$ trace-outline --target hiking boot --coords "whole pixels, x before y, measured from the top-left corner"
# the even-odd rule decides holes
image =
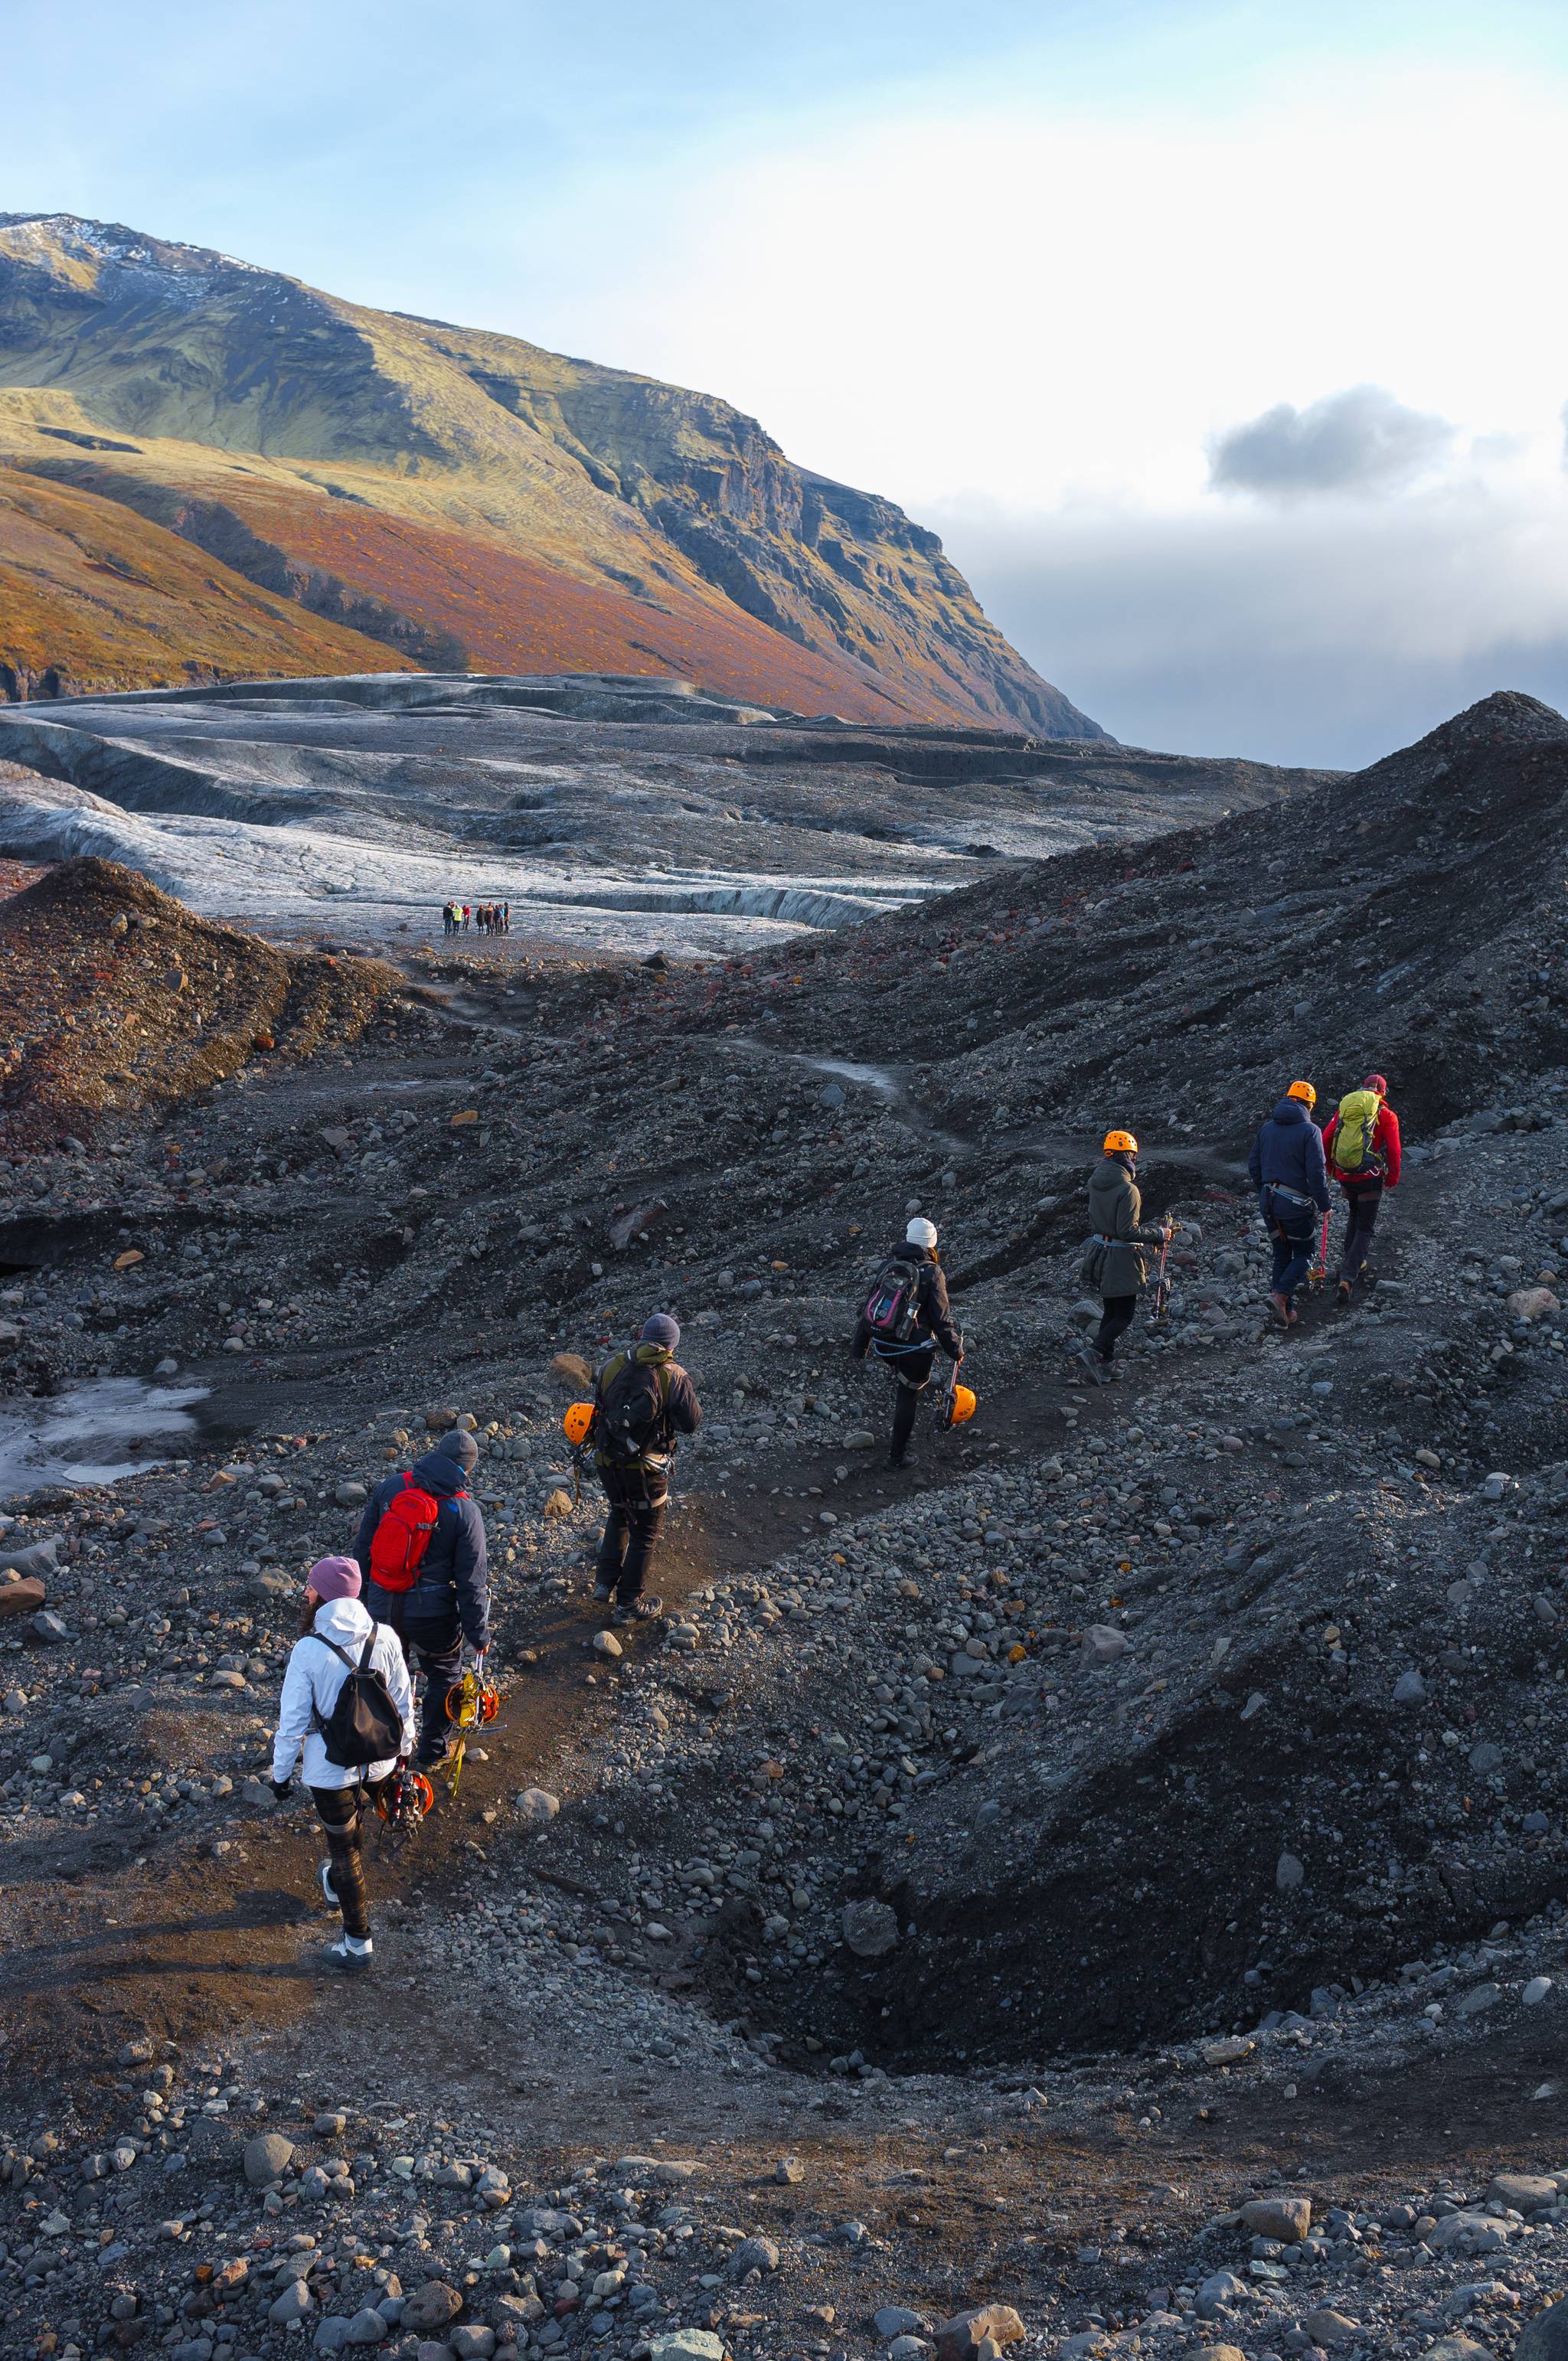
[[[918,1462],[918,1455],[912,1451],[907,1451],[901,1456],[896,1456],[890,1453],[884,1464],[887,1470],[894,1472],[899,1472],[915,1466]]]
[[[427,1774],[444,1765],[448,1760],[452,1751],[450,1742],[443,1740],[433,1751],[427,1751],[422,1747],[416,1758],[415,1769]]]
[[[1123,1381],[1124,1373],[1121,1367],[1108,1360],[1102,1364],[1098,1381],[1105,1385]]]
[[[320,1864],[319,1878],[324,1898],[329,1907],[339,1908],[339,1899],[332,1879],[332,1863],[330,1858]]]
[[[1271,1291],[1268,1297],[1268,1302],[1279,1325],[1284,1329],[1295,1323],[1297,1317],[1288,1299],[1280,1292]]]
[[[373,1964],[373,1945],[370,1938],[358,1938],[345,1935],[326,1949],[325,1957],[328,1963],[351,1973],[367,1971]]]
[[[663,1613],[663,1599],[657,1595],[645,1595],[618,1604],[611,1620],[617,1623],[654,1620]]]
[[[602,1580],[597,1580],[593,1587],[592,1598],[595,1604],[606,1604],[610,1602],[614,1595],[612,1584]]]
[[[1336,1304],[1339,1309],[1348,1308],[1352,1302],[1353,1291],[1352,1281],[1341,1278],[1336,1286]]]

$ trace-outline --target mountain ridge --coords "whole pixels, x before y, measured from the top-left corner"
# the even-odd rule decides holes
[[[357,598],[392,609],[397,628],[367,607],[352,624],[416,663],[466,660],[489,669],[572,668],[572,589],[609,602],[621,653],[599,645],[592,668],[680,670],[722,692],[797,710],[831,709],[850,719],[999,723],[1035,737],[1105,739],[1108,735],[1036,675],[990,622],[935,536],[887,500],[795,466],[757,422],[715,396],[550,351],[519,337],[358,305],[262,266],[73,215],[0,214],[0,462],[153,515],[171,492],[230,512],[237,529],[271,544],[270,590],[298,567],[344,585],[331,611],[346,618]],[[452,535],[469,544],[476,580],[503,577],[466,603],[454,578]],[[564,613],[523,645],[508,643],[508,629],[548,617],[558,588]],[[520,560],[553,577],[526,596],[509,570]]]

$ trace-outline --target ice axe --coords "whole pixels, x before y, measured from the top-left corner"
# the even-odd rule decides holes
[[[1168,1261],[1174,1226],[1168,1220],[1164,1226],[1163,1240],[1157,1270],[1156,1298],[1151,1324],[1160,1324],[1166,1316],[1168,1290]]]
[[[1310,1276],[1314,1286],[1321,1287],[1326,1279],[1327,1263],[1327,1253],[1332,1215],[1330,1210],[1324,1210],[1321,1222],[1319,1254],[1316,1266]]]

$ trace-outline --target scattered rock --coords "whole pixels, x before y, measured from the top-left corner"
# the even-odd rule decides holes
[[[935,2331],[935,2345],[938,2361],[981,2361],[983,2347],[988,2342],[992,2348],[1002,2348],[1023,2340],[1025,2333],[1023,2322],[1014,2309],[1002,2303],[991,2303],[962,2312],[939,2324]]]
[[[840,1913],[840,1927],[846,1945],[858,1958],[872,1959],[883,1957],[896,1948],[900,1935],[898,1916],[889,1905],[872,1898],[846,1903]]]
[[[243,2157],[243,2168],[246,2180],[251,2187],[264,2188],[280,2179],[291,2160],[294,2152],[292,2143],[279,2133],[262,2133],[247,2141]]]

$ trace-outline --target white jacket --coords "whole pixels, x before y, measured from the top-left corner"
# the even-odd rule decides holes
[[[295,1642],[283,1680],[271,1775],[279,1783],[290,1779],[303,1745],[303,1782],[310,1787],[339,1788],[386,1776],[395,1768],[396,1757],[361,1768],[342,1766],[330,1762],[322,1735],[313,1728],[313,1709],[324,1721],[330,1715],[348,1671],[341,1657],[307,1634]],[[323,1602],[315,1616],[312,1631],[339,1646],[356,1664],[373,1628],[377,1635],[369,1664],[383,1676],[403,1722],[402,1753],[411,1757],[416,1741],[411,1682],[399,1639],[389,1625],[376,1624],[359,1600],[344,1598]]]

